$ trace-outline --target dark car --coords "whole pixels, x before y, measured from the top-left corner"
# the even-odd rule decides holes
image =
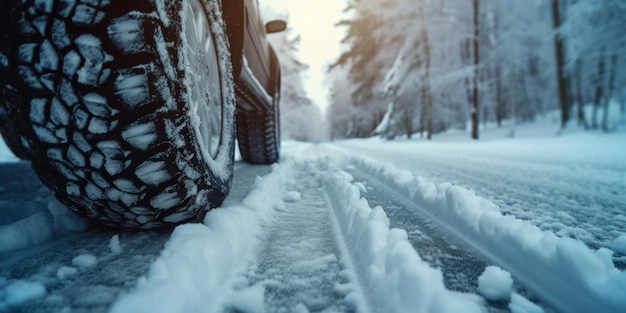
[[[235,138],[237,138],[243,160],[256,164],[270,164],[278,160],[280,144],[279,121],[280,67],[275,53],[266,40],[266,33],[285,30],[285,22],[275,21],[262,25],[257,0],[3,0],[0,5],[0,129],[7,144],[17,156],[29,160],[41,179],[67,207],[80,214],[110,226],[126,228],[157,228],[201,218],[209,210],[220,205],[230,189],[233,172]]]

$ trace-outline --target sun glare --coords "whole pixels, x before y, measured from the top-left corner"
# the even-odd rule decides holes
[[[301,34],[301,41],[299,54],[301,61],[309,66],[308,74],[305,80],[308,96],[325,111],[327,104],[327,94],[328,88],[325,84],[325,77],[327,66],[338,58],[340,47],[340,42],[344,35],[344,29],[335,27],[336,23],[341,19],[346,5],[345,0],[312,0],[306,1],[269,0],[260,2],[262,7],[266,7],[276,12],[289,12],[289,24],[293,35]]]

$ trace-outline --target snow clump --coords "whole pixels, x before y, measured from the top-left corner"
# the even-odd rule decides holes
[[[285,194],[284,199],[285,202],[296,202],[301,200],[301,195],[299,192],[295,191],[290,191]]]
[[[62,266],[57,271],[56,275],[59,280],[64,280],[69,277],[74,275],[78,272],[76,268],[72,267]]]
[[[478,290],[486,299],[494,301],[509,301],[511,297],[513,284],[513,280],[510,273],[496,266],[488,266],[478,279]]]
[[[626,255],[626,235],[622,235],[619,237],[614,241],[612,245],[612,249],[613,251],[622,255]]]
[[[87,268],[95,266],[97,264],[97,260],[96,256],[89,254],[83,254],[73,258],[72,263],[75,266],[81,268]]]
[[[47,293],[45,286],[39,282],[30,282],[23,280],[17,280],[6,287],[4,291],[4,303],[9,306],[14,306],[22,304],[35,299],[40,298],[46,295]],[[3,303],[0,302],[0,308],[2,308]]]
[[[109,247],[111,251],[113,254],[117,254],[121,253],[123,249],[122,248],[120,244],[119,235],[114,235],[111,239],[109,243]]]
[[[77,215],[62,204],[56,199],[52,198],[48,204],[47,208],[50,213],[53,217],[54,225],[56,229],[59,229],[72,232],[81,232],[85,231],[88,227],[88,222],[84,219]]]

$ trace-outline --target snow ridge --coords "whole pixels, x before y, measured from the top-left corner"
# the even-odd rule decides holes
[[[396,169],[393,165],[385,164],[360,156],[350,156],[348,161],[389,187],[390,192],[394,192],[412,202],[415,208],[424,212],[464,240],[498,263],[502,263],[516,278],[532,289],[547,302],[566,312],[619,312],[626,311],[626,273],[616,268],[612,259],[613,251],[603,248],[593,251],[580,241],[569,238],[559,238],[553,232],[543,231],[526,221],[502,214],[496,205],[466,189],[448,184],[434,184],[410,172]],[[525,257],[521,260],[516,257],[521,251]]]
[[[346,242],[347,252],[351,258],[368,303],[360,305],[360,310],[365,312],[364,307],[369,306],[371,312],[485,312],[482,298],[476,295],[450,291],[445,288],[441,271],[433,268],[423,261],[410,244],[404,230],[389,228],[389,221],[382,207],[370,208],[366,200],[360,197],[360,189],[349,174],[325,162],[320,162],[323,183],[336,215],[341,234]]]
[[[139,280],[135,289],[130,293],[119,297],[112,307],[111,312],[189,313],[198,312],[221,312],[247,301],[259,305],[258,299],[262,299],[264,289],[260,288],[253,292],[237,293],[233,287],[240,283],[241,275],[253,259],[262,229],[263,224],[271,221],[273,211],[284,208],[283,199],[275,196],[285,193],[285,184],[292,179],[288,166],[274,166],[272,173],[262,178],[258,178],[247,197],[241,203],[213,210],[205,217],[204,224],[185,224],[176,228],[160,256],[152,265],[147,275]]]

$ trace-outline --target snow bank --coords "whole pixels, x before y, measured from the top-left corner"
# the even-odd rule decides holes
[[[54,225],[56,230],[62,230],[72,232],[81,232],[86,231],[89,225],[86,219],[79,216],[75,213],[71,211],[57,200],[55,198],[51,198],[48,204],[48,211],[52,214],[53,218]]]
[[[321,176],[335,211],[337,219],[336,223],[346,243],[344,248],[351,259],[352,266],[357,273],[363,293],[368,300],[360,300],[359,310],[364,312],[368,306],[374,312],[481,312],[485,311],[481,298],[476,295],[458,293],[447,290],[444,285],[441,271],[430,267],[427,263],[422,260],[409,243],[406,232],[402,230],[389,228],[389,221],[382,207],[370,208],[366,200],[360,197],[360,187],[353,183],[350,175],[335,168],[329,167],[328,163],[320,162]],[[351,295],[358,299],[358,295]]]
[[[230,307],[249,312],[262,309],[264,288],[253,288],[241,293],[234,290],[233,286],[241,282],[239,277],[253,259],[263,224],[270,221],[275,210],[280,210],[284,208],[283,196],[287,182],[292,180],[289,163],[275,166],[270,174],[262,178],[258,178],[247,197],[240,204],[216,209],[208,213],[203,224],[188,224],[179,226],[175,229],[160,256],[152,265],[147,275],[139,280],[137,286],[132,292],[119,297],[112,307],[111,312],[185,313],[190,312],[223,312]]]
[[[0,252],[6,252],[25,248],[43,243],[50,239],[55,233],[64,231],[77,232],[81,232],[86,230],[88,226],[86,220],[78,216],[57,201],[51,197],[47,207],[42,206],[36,210],[34,214],[22,219],[14,221],[8,224],[0,226]]]
[[[603,248],[593,251],[582,242],[569,238],[559,238],[553,232],[543,231],[528,222],[501,213],[496,205],[476,195],[471,191],[449,184],[434,184],[410,172],[396,169],[393,165],[385,164],[360,156],[351,156],[349,162],[389,186],[389,191],[409,200],[420,210],[427,214],[435,221],[489,257],[495,262],[512,271],[513,275],[554,307],[566,312],[626,312],[626,273],[614,267],[612,257],[613,251]],[[619,249],[620,241],[615,246]]]
[[[3,298],[4,299],[0,298],[0,310],[5,306],[11,307],[12,306],[16,306],[35,299],[44,297],[47,293],[45,286],[39,282],[31,282],[23,280],[18,280],[13,282],[6,287],[3,292]]]
[[[51,215],[46,212],[39,212],[28,217],[7,225],[0,226],[0,252],[4,252],[16,250],[43,243],[51,237],[53,233],[53,220]]]

